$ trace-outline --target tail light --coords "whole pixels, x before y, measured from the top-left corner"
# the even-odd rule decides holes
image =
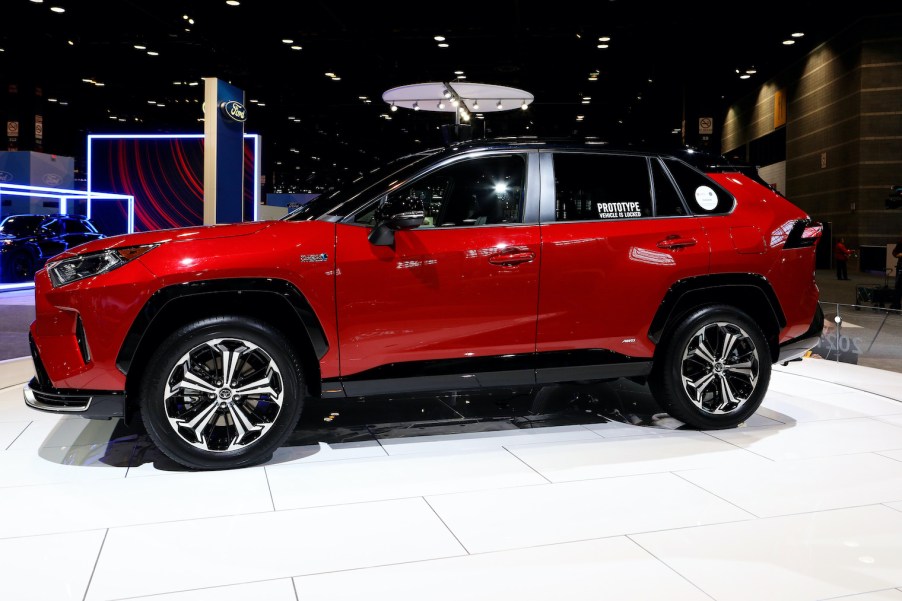
[[[814,222],[809,219],[800,219],[795,222],[784,244],[784,249],[811,247],[816,245],[823,232],[823,227],[821,223]]]

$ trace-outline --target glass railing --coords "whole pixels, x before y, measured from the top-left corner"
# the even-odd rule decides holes
[[[812,350],[812,354],[824,359],[855,364],[902,373],[902,311],[890,309],[879,306],[854,305],[826,302],[820,302],[825,316],[825,323],[820,343]]]

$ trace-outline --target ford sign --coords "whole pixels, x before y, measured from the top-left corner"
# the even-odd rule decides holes
[[[62,178],[60,175],[52,173],[46,173],[42,178],[43,183],[48,186],[55,187],[59,186],[62,182]]]
[[[246,121],[246,109],[240,102],[233,100],[220,103],[220,109],[225,116],[237,122],[242,123]]]

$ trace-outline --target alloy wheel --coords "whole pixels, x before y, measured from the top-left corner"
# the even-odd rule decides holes
[[[680,369],[682,386],[692,403],[704,413],[718,415],[735,413],[746,403],[756,390],[760,368],[758,350],[748,333],[735,324],[727,322],[717,322],[703,325],[691,338],[682,355]]]
[[[183,355],[176,363],[169,375],[163,397],[164,409],[169,423],[178,436],[191,445],[204,451],[223,452],[246,448],[262,438],[273,425],[282,409],[284,398],[284,388],[279,367],[270,355],[260,347],[246,340],[231,338],[217,338],[199,344]]]

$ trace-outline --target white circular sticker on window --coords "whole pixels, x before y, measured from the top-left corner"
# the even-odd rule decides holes
[[[695,192],[695,200],[702,209],[710,211],[715,209],[718,203],[718,199],[716,194],[713,189],[707,186],[699,186]]]

